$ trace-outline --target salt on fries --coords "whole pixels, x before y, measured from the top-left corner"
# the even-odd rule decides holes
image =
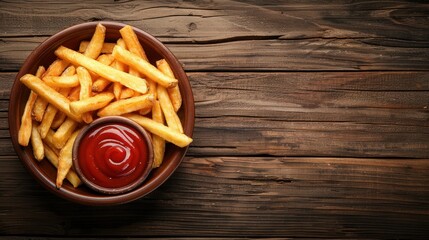
[[[78,51],[61,46],[55,50],[55,54],[58,58],[46,69],[41,65],[38,69],[36,75],[26,74],[20,78],[21,82],[31,90],[22,115],[20,128],[18,132],[18,141],[21,146],[28,146],[31,141],[34,157],[39,161],[46,157],[57,169],[56,187],[60,189],[65,178],[76,188],[82,183],[72,167],[72,148],[77,135],[84,126],[98,117],[121,115],[133,120],[153,134],[153,143],[154,158],[153,169],[162,165],[167,141],[181,147],[187,147],[193,140],[183,133],[183,128],[177,113],[182,103],[178,82],[165,59],[157,60],[157,66],[150,65],[144,50],[131,26],[126,26],[119,31],[122,38],[118,39],[116,43],[105,42],[106,29],[102,24],[98,24],[90,41],[81,41]]]

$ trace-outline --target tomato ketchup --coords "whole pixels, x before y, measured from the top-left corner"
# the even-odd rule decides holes
[[[148,167],[148,146],[144,136],[138,131],[132,127],[121,123],[106,123],[95,128],[89,130],[83,137],[80,143],[78,151],[78,159],[80,168],[82,173],[88,180],[101,187],[110,188],[118,188],[126,186],[138,180]]]

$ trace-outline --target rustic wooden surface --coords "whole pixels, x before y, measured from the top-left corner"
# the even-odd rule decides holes
[[[62,2],[0,1],[0,235],[5,239],[39,239],[65,237],[113,238],[142,237],[197,239],[301,237],[340,238],[426,238],[429,232],[429,5],[423,2],[385,1],[226,1],[82,1]],[[190,78],[196,103],[196,117],[194,140],[181,166],[165,184],[147,197],[129,204],[106,208],[80,206],[54,196],[37,184],[23,167],[12,148],[8,128],[7,115],[10,91],[15,75],[30,52],[47,37],[73,24],[99,20],[123,22],[145,30],[162,40],[181,61]]]

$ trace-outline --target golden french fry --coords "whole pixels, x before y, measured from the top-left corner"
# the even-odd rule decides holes
[[[122,62],[137,70],[144,75],[154,81],[163,86],[167,88],[173,87],[177,84],[178,80],[174,78],[169,77],[164,74],[155,67],[145,60],[134,54],[117,45],[116,45],[113,50],[112,54],[114,58]]]
[[[45,72],[40,78],[43,78],[47,76],[60,76],[65,70],[69,65],[69,62],[59,59],[57,59],[51,64]]]
[[[20,78],[21,82],[40,96],[45,99],[51,104],[61,111],[67,114],[68,116],[76,121],[81,122],[81,118],[78,116],[70,112],[69,107],[70,100],[65,97],[61,94],[50,87],[39,78],[31,74],[27,74]]]
[[[152,141],[154,157],[152,168],[156,168],[160,166],[163,160],[165,151],[165,140],[159,136],[157,135],[153,135],[152,137]],[[152,119],[155,121],[159,123],[164,124],[164,117],[160,106],[159,101],[155,100],[152,109]]]
[[[88,71],[83,67],[79,66],[77,69],[80,85],[80,95],[79,99],[82,100],[88,99],[91,95],[92,87],[92,80],[90,75]],[[82,118],[85,123],[89,123],[93,121],[92,114],[89,112],[85,112],[87,113],[82,114]]]
[[[45,138],[47,134],[48,130],[49,130],[58,111],[58,109],[54,106],[51,104],[49,104],[46,110],[42,120],[38,128],[41,138]]]
[[[130,98],[135,96],[135,91],[129,88],[126,88],[122,90],[121,91],[119,98],[119,99],[123,99]]]
[[[44,151],[42,139],[37,128],[37,127],[36,123],[33,123],[32,127],[31,142],[33,150],[33,154],[36,160],[41,161],[44,157]]]
[[[175,112],[176,112],[180,109],[182,102],[182,97],[180,92],[179,85],[176,85],[175,87],[167,89],[169,96],[174,108]],[[174,77],[174,74],[168,63],[165,59],[161,59],[156,62],[156,64],[159,70],[165,74],[170,77]]]
[[[145,94],[147,95],[143,95],[126,99],[116,100],[118,101],[113,102],[102,109],[96,114],[100,117],[107,116],[115,116],[136,111],[147,106],[152,106],[154,99],[153,95],[149,94]]]
[[[66,114],[60,111],[57,111],[57,112],[51,125],[52,130],[53,129],[56,129],[63,123],[67,116]]]
[[[106,29],[103,25],[99,23],[96,27],[95,31],[88,45],[83,54],[88,57],[94,59],[95,59],[100,55],[102,47],[103,47],[105,37]]]
[[[46,108],[48,106],[48,102],[43,97],[37,96],[37,98],[33,106],[33,110],[32,115],[36,121],[40,122],[40,120],[41,122]]]
[[[62,88],[75,87],[79,85],[78,75],[73,75],[71,76],[47,76],[43,78],[43,81],[49,86],[53,88]]]
[[[80,86],[74,88],[73,87],[70,91],[69,95],[67,97],[71,102],[79,100],[80,96]]]
[[[160,86],[157,86],[157,88],[158,98],[168,126],[173,129],[181,133],[183,133],[183,128],[180,119],[177,114],[174,110],[174,108],[171,102],[167,91],[164,87]]]
[[[134,31],[132,27],[128,25],[127,25],[120,29],[119,31],[129,51],[139,56],[145,60],[148,61],[148,59],[142,46],[139,41],[137,36]]]
[[[51,163],[54,167],[58,168],[58,163],[59,161],[58,156],[52,148],[51,148],[46,144],[44,144],[45,154],[46,157]],[[66,178],[75,188],[79,186],[81,184],[81,180],[73,169],[70,169],[66,176]]]
[[[110,92],[104,92],[83,100],[75,101],[70,103],[70,111],[78,115],[91,111],[97,110],[104,107],[110,103],[114,98],[114,95]]]
[[[148,89],[145,81],[139,78],[105,65],[93,59],[87,57],[71,49],[61,46],[54,52],[57,56],[70,62],[76,65],[80,65],[95,73],[104,78],[113,82],[119,82],[123,85],[142,93],[146,93]]]
[[[180,133],[164,125],[146,117],[142,116],[138,114],[126,114],[123,116],[127,117],[136,122],[150,132],[161,137],[167,141],[172,143],[180,147],[185,147],[189,145],[192,141],[192,138],[191,138],[186,135],[182,133]]]
[[[78,123],[72,119],[71,118],[67,118],[63,123],[57,130],[53,136],[53,142],[55,147],[59,149],[63,147],[75,129],[78,125]]]
[[[108,54],[112,53],[113,49],[113,48],[116,44],[114,43],[104,42],[102,47],[101,49],[101,53],[104,54]],[[81,41],[79,47],[79,51],[80,53],[84,53],[87,48],[89,44],[89,41]]]
[[[80,130],[76,130],[70,137],[67,141],[63,148],[61,150],[58,156],[58,164],[57,173],[56,184],[57,188],[61,188],[64,179],[71,168],[72,166],[72,153],[73,145],[78,134],[79,134]]]
[[[55,141],[53,137],[55,133],[55,131],[51,129],[50,128],[45,138],[42,140],[44,144],[46,144],[57,154],[55,155],[59,155],[60,149],[59,149],[55,146],[54,141]]]
[[[31,91],[25,106],[23,114],[21,118],[21,123],[20,127],[18,131],[18,141],[21,146],[28,146],[30,139],[32,128],[32,120],[31,116],[33,108],[33,106],[37,98],[37,94],[35,92]],[[37,69],[36,76],[39,76],[38,77],[42,76],[45,71],[45,69],[43,66],[39,66],[38,71]]]
[[[118,82],[114,82],[116,83],[113,83],[113,92],[115,96],[116,99],[119,99],[121,95],[122,89],[122,84]],[[115,69],[122,71],[125,71],[125,66],[124,64],[120,62],[115,60],[113,65]]]

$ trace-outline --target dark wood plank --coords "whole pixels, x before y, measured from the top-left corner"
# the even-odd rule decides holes
[[[309,39],[293,40],[285,39],[263,40],[240,40],[221,43],[198,44],[192,43],[188,44],[166,43],[169,48],[183,64],[187,71],[299,71],[346,71],[369,70],[429,70],[429,41],[425,47],[421,47],[412,42],[406,42],[393,40],[387,43],[380,39],[366,38],[364,39]],[[42,37],[0,38],[0,59],[4,59],[0,64],[0,71],[17,71],[31,52],[46,38]]]
[[[0,27],[3,36],[44,36],[51,35],[64,28],[81,22],[102,20],[123,22],[143,29],[164,40],[180,42],[209,42],[240,38],[266,38],[282,36],[289,39],[304,38],[354,38],[371,37],[423,41],[427,42],[429,38],[429,29],[427,16],[429,12],[429,6],[423,3],[400,1],[368,1],[356,2],[347,0],[337,1],[195,1],[172,1],[168,2],[150,1],[87,1],[79,0],[65,3],[61,1],[46,1],[42,4],[35,4],[31,1],[11,1],[2,3]]]
[[[413,238],[429,234],[428,207],[429,159],[362,159],[340,158],[232,157],[186,158],[175,174],[164,185],[148,196],[130,204],[106,208],[99,208],[80,206],[55,197],[40,187],[26,172],[16,157],[0,157],[2,163],[0,189],[0,227],[2,235],[85,236],[164,236],[168,233],[177,236],[217,236],[306,237]]]
[[[318,74],[310,73],[189,73],[193,89],[196,108],[196,120],[194,138],[189,154],[198,156],[211,155],[259,155],[264,154],[280,156],[337,156],[360,157],[429,157],[429,72],[366,72],[355,73],[327,72]],[[7,131],[3,131],[6,137],[0,138],[1,155],[12,155],[13,153]],[[0,82],[6,87],[10,87],[10,80],[16,73],[0,74]],[[6,112],[0,114],[0,129],[8,129]],[[0,110],[7,111],[8,100],[0,100]],[[6,88],[4,96],[9,96]]]

